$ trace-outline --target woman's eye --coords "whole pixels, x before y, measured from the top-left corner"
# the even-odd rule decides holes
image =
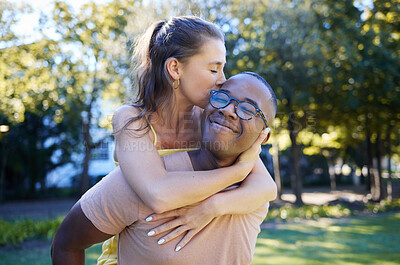
[[[215,70],[209,70],[213,73],[217,73],[217,71]]]

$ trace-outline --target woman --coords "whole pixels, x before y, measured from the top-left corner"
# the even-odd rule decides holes
[[[175,17],[167,21],[156,22],[146,32],[136,46],[134,55],[136,66],[138,93],[137,101],[131,106],[123,106],[114,114],[113,122],[116,144],[115,159],[119,164],[126,180],[147,206],[157,213],[145,219],[149,221],[174,216],[178,218],[149,232],[149,236],[154,236],[164,231],[177,228],[158,242],[164,244],[182,233],[187,233],[180,242],[177,249],[183,248],[193,236],[210,222],[216,216],[220,209],[229,209],[231,214],[248,213],[276,197],[275,184],[258,156],[260,150],[257,146],[243,153],[233,166],[208,171],[188,172],[167,172],[159,156],[178,152],[198,148],[201,140],[201,114],[211,91],[219,88],[225,80],[223,69],[225,62],[224,34],[213,24],[196,17]],[[116,237],[103,243],[103,253],[97,264],[116,264]],[[245,184],[237,189],[225,192],[226,196],[211,196],[228,186],[244,180]],[[187,206],[201,201],[197,206]]]

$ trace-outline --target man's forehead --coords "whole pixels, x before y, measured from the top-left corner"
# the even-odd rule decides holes
[[[236,94],[242,98],[239,99],[249,101],[255,104],[259,107],[265,102],[266,102],[272,98],[268,90],[262,82],[255,77],[249,75],[241,74],[228,79],[221,88],[222,91],[225,91],[233,96]]]

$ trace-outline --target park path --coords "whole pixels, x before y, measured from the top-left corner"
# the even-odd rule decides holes
[[[66,215],[75,203],[76,199],[56,199],[51,200],[44,200],[16,202],[7,202],[3,204],[0,204],[0,218],[3,219],[25,218],[38,219],[45,219],[54,218],[59,216]]]
[[[52,218],[64,215],[66,215],[76,201],[76,199],[55,199],[51,200],[14,202],[7,202],[3,204],[0,204],[0,219],[28,218],[37,219],[43,219]],[[332,191],[328,188],[322,188],[304,189],[304,192],[302,196],[304,203],[308,204],[323,205],[330,201],[333,201],[339,199],[351,202],[359,201],[363,201],[364,197],[365,187],[357,188],[351,186],[339,188],[335,191]],[[295,198],[294,194],[289,190],[285,190],[282,196],[283,201],[294,202]]]
[[[336,190],[332,191],[328,188],[304,189],[302,196],[303,202],[306,204],[323,205],[331,201],[338,200],[342,200],[350,202],[361,202],[366,200],[366,193],[364,187],[358,187],[350,186],[348,187],[341,187]],[[282,196],[282,200],[294,203],[296,199],[295,195],[290,191],[285,190]]]

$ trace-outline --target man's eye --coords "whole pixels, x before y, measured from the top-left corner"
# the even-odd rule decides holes
[[[249,116],[253,116],[255,112],[254,108],[253,108],[249,106],[242,106],[244,105],[240,106],[240,110],[245,114]]]
[[[248,115],[253,115],[254,114],[252,110],[246,108],[241,110],[243,111],[243,112]]]

